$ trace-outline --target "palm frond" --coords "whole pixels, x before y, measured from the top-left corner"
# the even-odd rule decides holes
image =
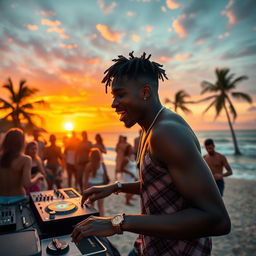
[[[211,83],[207,81],[203,81],[201,84],[202,89],[201,94],[201,95],[207,92],[215,92],[217,90],[216,85]]]
[[[230,88],[234,89],[235,88],[236,88],[237,83],[241,82],[242,81],[246,80],[249,78],[246,76],[241,76],[233,80],[230,84]]]
[[[3,88],[5,88],[9,91],[11,95],[10,99],[14,102],[16,102],[16,94],[14,90],[13,84],[11,78],[9,78],[7,79],[8,83],[3,85]]]
[[[210,104],[203,112],[204,115],[210,108],[216,104],[216,102],[217,96],[214,101],[210,103]]]
[[[238,99],[242,99],[248,102],[248,103],[252,103],[253,101],[250,95],[247,94],[242,92],[232,92],[231,94],[234,98]]]
[[[0,98],[0,103],[3,103],[4,104],[0,109],[5,109],[9,108],[14,109],[14,108],[11,103],[10,103],[2,98]]]
[[[34,108],[32,104],[30,103],[26,103],[28,104],[25,104],[19,107],[22,109],[33,109]]]
[[[187,113],[188,114],[193,112],[185,106],[183,105],[179,107],[181,108],[180,109],[185,113]]]

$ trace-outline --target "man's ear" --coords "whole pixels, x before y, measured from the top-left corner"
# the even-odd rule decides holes
[[[151,95],[151,89],[149,85],[146,85],[142,87],[141,90],[141,97],[145,100],[149,99],[149,98]]]

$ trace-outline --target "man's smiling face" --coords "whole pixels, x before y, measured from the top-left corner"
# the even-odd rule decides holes
[[[141,93],[141,87],[137,81],[133,80],[128,80],[123,78],[116,81],[114,80],[112,84],[112,89],[113,101],[111,106],[115,109],[116,112],[119,116],[119,120],[123,122],[127,128],[129,128],[136,124],[141,118],[142,114],[141,115],[143,101],[143,97]]]

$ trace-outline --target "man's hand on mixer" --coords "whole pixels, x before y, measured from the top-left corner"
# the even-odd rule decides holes
[[[117,186],[116,183],[113,183],[113,184],[98,186],[93,186],[89,188],[84,190],[82,198],[81,205],[83,206],[86,200],[88,203],[92,203],[97,200],[100,199],[104,198],[110,195],[116,191],[117,190]]]
[[[82,239],[89,236],[111,236],[115,234],[115,231],[112,225],[111,218],[109,217],[99,217],[91,216],[76,225],[71,235],[72,239],[72,241],[76,243],[77,244],[79,244]]]

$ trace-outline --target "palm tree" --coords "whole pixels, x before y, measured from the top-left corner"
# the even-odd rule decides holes
[[[191,103],[193,102],[187,101],[186,102],[186,98],[191,96],[187,93],[187,92],[183,90],[178,90],[180,91],[176,92],[174,99],[174,101],[171,101],[171,100],[167,98],[165,99],[165,103],[169,103],[173,104],[174,108],[174,110],[177,114],[178,110],[179,109],[180,109],[185,113],[191,113],[191,110],[186,107],[185,104]]]
[[[6,120],[11,119],[12,122],[14,127],[18,127],[21,128],[22,121],[26,120],[27,124],[27,125],[35,127],[35,125],[32,119],[35,117],[40,118],[41,122],[43,121],[42,117],[37,114],[29,112],[27,111],[29,110],[33,110],[35,104],[42,104],[46,103],[42,100],[33,102],[28,102],[28,99],[38,91],[38,89],[34,88],[30,88],[30,87],[26,85],[26,80],[21,80],[19,83],[19,89],[15,92],[14,87],[12,81],[9,77],[7,83],[3,85],[3,89],[4,88],[8,91],[10,95],[9,97],[10,101],[8,101],[2,98],[0,98],[0,104],[3,104],[0,106],[0,110],[8,111],[8,112],[2,119]]]
[[[207,98],[208,99],[214,99],[204,111],[205,114],[211,107],[215,107],[216,114],[215,118],[217,118],[220,114],[223,109],[225,111],[230,129],[234,145],[235,154],[240,155],[241,153],[239,149],[235,133],[232,124],[235,120],[237,116],[237,113],[233,104],[230,95],[236,99],[241,99],[247,101],[248,103],[252,103],[252,98],[248,94],[241,92],[231,91],[236,88],[237,84],[242,81],[248,79],[247,75],[234,78],[234,74],[228,74],[231,69],[225,68],[220,69],[216,68],[215,72],[217,79],[214,84],[205,80],[201,84],[202,89],[201,94],[208,92],[214,93],[216,94]],[[231,122],[230,113],[234,119]]]

